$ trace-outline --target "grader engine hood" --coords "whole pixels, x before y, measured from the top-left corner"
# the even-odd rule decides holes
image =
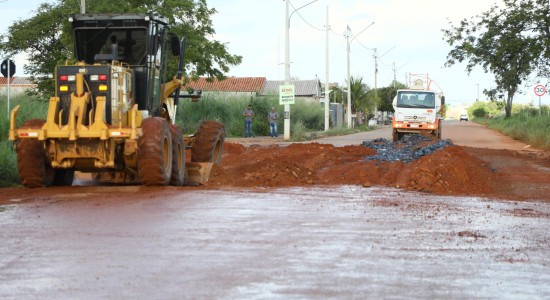
[[[61,101],[61,105],[65,106],[70,103],[71,95],[76,92],[76,74],[82,74],[84,80],[85,88],[89,95],[92,102],[88,111],[96,105],[95,99],[98,97],[105,97],[106,103],[103,121],[110,125],[118,125],[122,123],[126,123],[126,114],[133,104],[133,95],[132,91],[133,79],[133,75],[131,70],[121,66],[113,65],[107,65],[93,66],[86,65],[82,66],[60,66],[57,68],[56,93]],[[65,121],[69,112],[69,107],[62,107],[63,111],[62,118]],[[86,119],[89,116],[81,116]],[[123,112],[120,115],[119,111]]]

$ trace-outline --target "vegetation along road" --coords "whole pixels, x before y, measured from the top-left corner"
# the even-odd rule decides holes
[[[209,184],[198,187],[101,186],[81,178],[79,186],[30,189],[22,188],[3,188],[0,198],[0,222],[2,243],[0,247],[0,295],[1,299],[47,298],[385,298],[397,295],[404,298],[549,298],[550,235],[549,166],[547,154],[505,137],[476,124],[450,121],[445,124],[443,137],[452,140],[456,146],[447,146],[409,162],[364,160],[376,151],[359,145],[366,139],[391,138],[388,128],[348,136],[328,138],[305,144],[291,144],[268,138],[227,139],[223,165],[214,171]],[[397,145],[422,149],[434,143],[425,140],[413,146]]]

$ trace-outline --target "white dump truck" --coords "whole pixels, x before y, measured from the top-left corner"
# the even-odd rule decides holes
[[[402,138],[405,134],[430,134],[437,138],[441,138],[442,120],[443,110],[444,112],[445,97],[440,93],[430,90],[430,83],[428,78],[426,85],[423,79],[417,79],[409,89],[402,89],[398,90],[396,95],[393,100],[393,107],[395,112],[393,118],[392,125],[393,129],[392,134],[393,141],[397,141]]]

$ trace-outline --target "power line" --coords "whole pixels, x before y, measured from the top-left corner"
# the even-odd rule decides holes
[[[294,10],[295,11],[292,13],[297,13],[300,18],[308,25],[314,29],[320,31],[324,31],[326,30],[322,29],[316,27],[307,21],[298,11],[290,1],[288,3],[291,5]]]

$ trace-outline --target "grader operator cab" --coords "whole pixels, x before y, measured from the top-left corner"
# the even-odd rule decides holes
[[[175,124],[177,106],[180,98],[196,98],[198,95],[180,95],[185,47],[185,38],[180,42],[178,37],[170,32],[167,19],[153,13],[143,14],[103,15],[74,15],[70,17],[74,38],[76,64],[57,66],[55,72],[55,95],[50,98],[46,120],[28,120],[18,129],[15,125],[19,105],[11,111],[9,139],[14,141],[20,180],[26,187],[34,187],[54,185],[71,185],[76,171],[92,173],[94,178],[103,182],[128,183],[139,183],[147,185],[181,185],[191,182],[202,182],[207,181],[212,164],[221,162],[225,132],[223,124],[213,121],[203,121],[195,135],[184,136],[181,128]],[[178,74],[171,78],[167,77],[169,54],[179,56]],[[186,159],[186,152],[191,153],[191,159]]]

